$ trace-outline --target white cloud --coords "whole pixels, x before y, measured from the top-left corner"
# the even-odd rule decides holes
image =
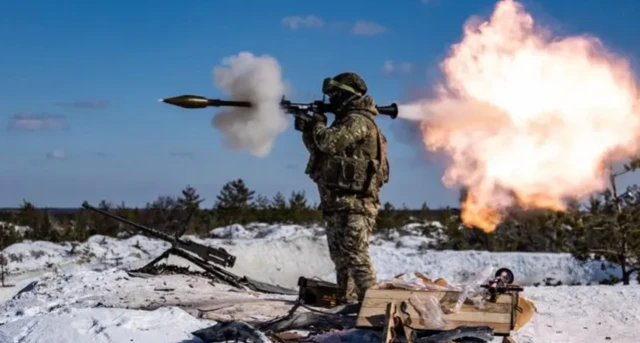
[[[324,21],[320,18],[316,16],[312,15],[308,15],[306,16],[289,16],[282,19],[282,25],[286,26],[293,30],[301,28],[321,28],[325,25]]]
[[[358,20],[352,23],[342,21],[328,22],[317,16],[313,15],[308,15],[304,16],[300,15],[284,17],[281,21],[282,25],[292,30],[303,29],[307,28],[309,29],[313,28],[317,29],[322,28],[336,29],[340,30],[350,28],[350,34],[358,36],[373,36],[387,32],[387,28],[380,24],[370,21],[362,20]]]
[[[386,60],[384,63],[383,68],[383,72],[389,74],[400,74],[409,73],[413,70],[413,66],[411,63],[407,62],[395,62],[391,60]]]
[[[12,116],[9,123],[8,130],[25,130],[29,131],[42,130],[60,130],[68,128],[68,123],[65,116],[61,115],[46,113],[20,113]]]
[[[56,149],[48,153],[47,154],[47,158],[52,159],[65,159],[67,156],[64,150],[62,149]]]
[[[351,29],[351,34],[359,36],[371,36],[381,34],[387,31],[385,27],[377,23],[369,21],[361,20],[357,20],[353,25]]]

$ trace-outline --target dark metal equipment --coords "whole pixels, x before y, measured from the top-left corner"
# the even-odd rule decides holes
[[[300,277],[298,281],[299,291],[299,299],[306,305],[317,307],[330,308],[337,307],[338,303],[337,293],[338,289],[336,284],[320,280]]]
[[[85,201],[81,204],[83,208],[96,212],[115,220],[133,227],[139,230],[144,234],[151,237],[163,240],[170,243],[171,247],[141,269],[154,265],[158,262],[169,257],[171,255],[175,255],[183,258],[194,264],[218,281],[240,288],[247,287],[258,292],[294,295],[298,293],[293,290],[251,279],[245,276],[241,277],[219,267],[233,267],[236,261],[236,257],[228,253],[225,249],[206,246],[187,239],[180,238],[186,230],[189,217],[184,225],[182,230],[173,236],[166,234],[92,206]]]

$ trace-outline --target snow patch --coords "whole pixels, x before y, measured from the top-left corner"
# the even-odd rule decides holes
[[[37,270],[52,269],[70,264],[88,264],[97,263],[101,265],[131,267],[154,258],[170,247],[168,243],[144,236],[138,235],[122,240],[100,235],[96,235],[89,238],[85,243],[55,243],[44,241],[33,241],[27,240],[12,245],[3,250],[9,262],[7,268],[8,273],[14,275]]]
[[[324,228],[317,226],[312,226],[308,227],[297,225],[284,225],[257,223],[253,223],[245,226],[239,224],[235,224],[224,227],[216,228],[210,231],[210,237],[214,239],[229,239],[240,240],[257,239],[268,240],[291,239],[299,237],[316,236],[324,233]]]
[[[0,341],[8,343],[40,343],[44,342],[53,343],[92,342],[100,343],[125,342],[181,342],[198,343],[203,341],[194,337],[191,332],[213,325],[214,321],[198,320],[181,309],[174,307],[167,307],[151,311],[133,310],[109,308],[67,308],[63,311],[34,318],[25,318],[5,325],[0,328]]]

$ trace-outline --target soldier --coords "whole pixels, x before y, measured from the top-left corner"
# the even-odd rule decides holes
[[[327,225],[327,236],[330,256],[336,267],[336,278],[339,291],[338,298],[339,303],[351,303],[362,300],[366,290],[376,283],[375,273],[368,250],[369,238],[374,227],[380,204],[380,188],[389,180],[389,167],[387,159],[387,142],[373,118],[378,114],[373,99],[367,95],[367,87],[363,79],[355,73],[341,73],[335,77],[325,79],[322,88],[323,93],[329,97],[336,120],[327,128],[327,117],[321,113],[316,113],[312,121],[296,118],[295,129],[303,132],[303,141],[311,156],[305,171],[318,186],[321,202],[320,207]]]

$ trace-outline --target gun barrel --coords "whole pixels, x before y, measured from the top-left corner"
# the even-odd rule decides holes
[[[151,236],[171,243],[173,247],[183,249],[199,256],[202,260],[216,263],[225,267],[233,267],[237,258],[230,254],[225,250],[221,248],[214,248],[198,244],[189,240],[181,240],[155,230],[140,224],[133,222],[121,217],[89,205],[87,201],[83,201],[82,206],[83,208],[91,210],[123,223],[127,224],[142,231]]]
[[[157,238],[168,241],[173,241],[173,238],[168,235],[163,234],[145,226],[131,221],[103,210],[99,209],[88,204],[85,200],[82,204],[82,207],[89,210],[99,213],[108,217],[136,228],[145,232]]]

